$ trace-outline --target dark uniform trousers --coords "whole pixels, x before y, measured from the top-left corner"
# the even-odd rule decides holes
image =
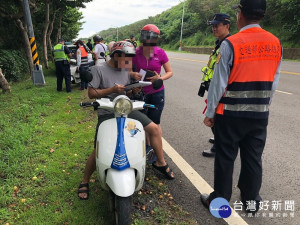
[[[62,89],[63,78],[65,78],[66,90],[68,92],[72,91],[71,90],[71,80],[70,65],[68,64],[64,64],[64,61],[56,61],[55,64],[56,68],[57,84],[57,91],[61,91]]]
[[[237,156],[240,147],[241,167],[238,184],[238,186],[241,192],[242,201],[253,200],[261,200],[259,193],[262,181],[262,155],[265,144],[266,138],[268,119],[252,119],[232,117],[217,114],[215,120],[215,143],[216,149],[214,173],[214,191],[211,195],[210,198],[222,197],[230,201],[232,193],[232,178],[234,166],[234,162]]]

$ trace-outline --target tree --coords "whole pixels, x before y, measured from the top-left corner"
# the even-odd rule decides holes
[[[296,42],[300,43],[299,39],[300,31],[300,1],[298,0],[281,0],[280,20],[281,22],[282,20],[282,28],[286,31],[286,35],[288,39],[291,39]]]
[[[47,44],[48,48],[50,51],[51,53],[52,49],[51,35],[53,31],[53,27],[57,12],[58,11],[55,4],[54,3],[52,7],[53,12],[51,22],[50,20],[49,28],[47,32]],[[53,62],[54,62],[54,58],[52,54],[50,54],[51,60]]]
[[[23,41],[25,48],[27,58],[30,72],[30,74],[32,74],[33,68],[33,63],[31,53],[31,49],[27,33],[27,27],[23,20],[24,19],[23,4],[22,0],[13,0],[8,3],[9,2],[2,3],[2,6],[0,10],[0,17],[5,20],[11,22],[9,21],[14,21],[16,26],[19,30],[21,33],[22,38],[23,36]],[[32,11],[36,11],[36,5],[29,1]]]
[[[8,92],[12,91],[11,90],[11,89],[6,79],[5,78],[4,73],[3,75],[2,70],[0,67],[0,86],[2,89],[3,93]]]
[[[50,18],[49,20],[50,14],[50,0],[45,0],[44,5],[45,3],[45,24],[43,32],[43,46],[44,60],[45,68],[47,69],[49,68],[48,64],[47,49],[47,38],[48,30],[50,22]]]

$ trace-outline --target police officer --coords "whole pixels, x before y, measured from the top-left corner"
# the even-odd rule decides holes
[[[137,43],[134,35],[130,35],[130,42],[134,45],[135,49],[137,47]]]
[[[64,39],[59,39],[59,43],[58,44],[54,46],[53,51],[56,69],[57,83],[57,91],[62,91],[62,88],[63,78],[65,78],[66,88],[66,92],[71,92],[71,76],[69,58],[72,57],[72,53],[70,51],[66,45],[65,47],[65,43]]]
[[[262,155],[266,139],[266,131],[268,122],[269,108],[273,94],[278,84],[280,73],[280,69],[282,54],[282,50],[280,42],[277,37],[261,28],[258,24],[265,15],[266,5],[266,0],[240,0],[240,4],[234,8],[238,9],[237,18],[237,26],[240,31],[236,34],[231,36],[224,40],[220,47],[220,55],[217,60],[213,76],[208,93],[208,107],[205,114],[204,125],[211,127],[215,125],[216,154],[215,159],[214,184],[214,191],[209,195],[205,194],[201,194],[201,201],[207,208],[214,198],[218,197],[222,197],[229,201],[232,193],[232,177],[235,159],[238,153],[240,147],[241,169],[238,184],[240,191],[241,200],[245,208],[247,213],[254,213],[258,211],[261,198],[259,194],[262,182]],[[249,202],[255,203],[255,207],[246,208]]]
[[[215,64],[219,54],[219,50],[220,46],[224,39],[230,36],[231,35],[229,31],[230,25],[230,16],[226,14],[221,13],[217,13],[216,15],[215,13],[213,20],[209,22],[209,25],[211,25],[214,36],[217,38],[215,47],[212,52],[210,56],[209,60],[206,66],[202,68],[203,75],[202,79],[203,81],[201,84],[199,91],[199,97],[203,97],[205,90],[208,90],[210,82],[213,76],[213,72]],[[215,155],[215,145],[213,145],[211,149],[202,151],[202,155],[206,157],[214,157]],[[209,142],[214,144],[214,138],[210,138]],[[214,134],[214,129],[212,126],[212,131]]]
[[[91,39],[88,39],[88,43],[86,44],[90,51],[92,51],[93,47],[92,46]]]

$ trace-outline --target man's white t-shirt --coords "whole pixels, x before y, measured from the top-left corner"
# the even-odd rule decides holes
[[[102,52],[103,52],[105,56],[105,54],[108,50],[106,45],[102,43],[97,44],[95,45],[95,49],[94,51],[97,55],[98,59],[103,59],[103,57],[99,54]]]

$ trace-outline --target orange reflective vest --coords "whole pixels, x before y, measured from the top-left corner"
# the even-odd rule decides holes
[[[89,56],[88,55],[88,54],[84,47],[82,46],[79,47],[79,48],[81,52],[81,58]]]
[[[229,76],[228,85],[224,94],[219,102],[216,111],[217,114],[246,118],[268,118],[269,112],[269,104],[272,91],[272,86],[277,69],[280,62],[282,53],[280,41],[272,34],[258,27],[254,27],[242,31],[234,35],[227,38],[226,40],[232,48],[234,54],[233,61],[233,65]]]
[[[88,60],[88,54],[84,47],[82,46],[80,46],[79,49],[81,52],[81,65],[79,66],[86,67],[89,65]]]

